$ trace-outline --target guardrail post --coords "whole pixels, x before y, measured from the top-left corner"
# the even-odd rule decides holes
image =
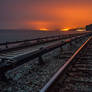
[[[8,44],[6,40],[6,42],[5,47],[8,48]]]

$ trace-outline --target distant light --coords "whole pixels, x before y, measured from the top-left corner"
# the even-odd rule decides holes
[[[68,28],[64,28],[66,29],[61,29],[61,31],[69,31],[71,29]]]
[[[75,31],[84,31],[84,29],[78,29]]]
[[[42,28],[39,30],[44,31],[48,31],[48,29],[46,28]]]

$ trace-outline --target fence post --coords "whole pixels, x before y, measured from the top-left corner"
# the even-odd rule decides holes
[[[6,41],[5,47],[8,48],[8,42]]]

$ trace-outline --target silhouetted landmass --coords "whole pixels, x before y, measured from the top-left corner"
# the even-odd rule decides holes
[[[88,25],[86,27],[87,32],[88,31],[92,31],[92,24]]]

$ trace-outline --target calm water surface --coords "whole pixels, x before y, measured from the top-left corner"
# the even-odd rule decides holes
[[[2,42],[11,41],[22,40],[26,39],[30,39],[42,37],[56,35],[60,35],[61,33],[61,35],[65,34],[76,33],[78,32],[69,32],[55,31],[40,31],[26,30],[0,30],[0,44]]]

